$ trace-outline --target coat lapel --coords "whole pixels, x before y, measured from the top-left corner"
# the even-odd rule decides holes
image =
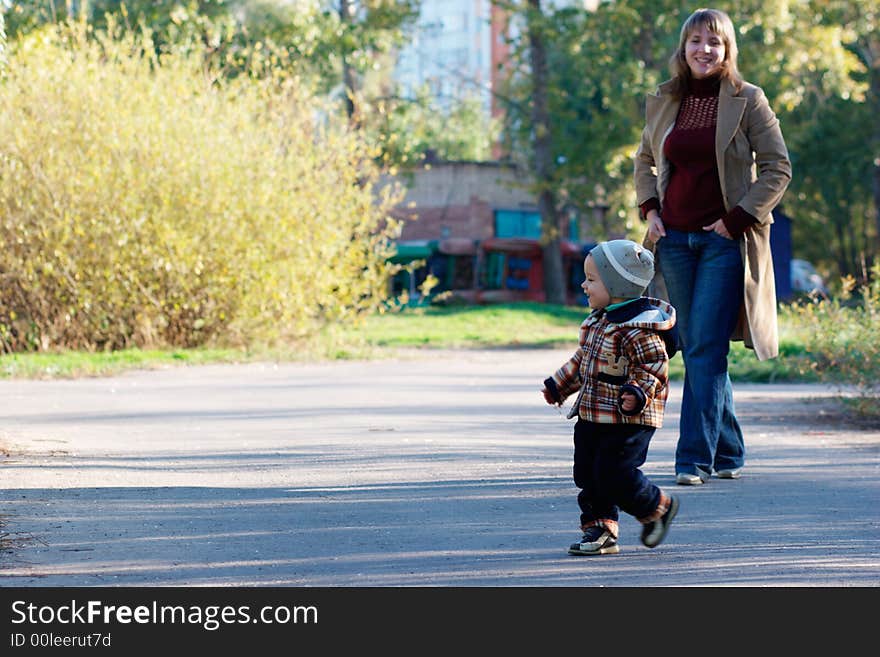
[[[715,145],[716,159],[718,166],[720,179],[723,185],[725,180],[724,161],[724,152],[736,133],[742,119],[747,103],[747,98],[733,95],[736,90],[730,81],[725,79],[722,83],[719,95]]]
[[[657,134],[664,135],[665,131],[674,123],[678,110],[680,104],[678,100],[673,98],[669,92],[671,84],[668,81],[660,85],[658,94],[651,94],[646,97],[646,117],[647,125],[651,134]]]
[[[660,85],[658,93],[654,95],[648,95],[646,99],[646,123],[649,133],[652,137],[652,143],[658,179],[658,190],[661,202],[668,182],[669,171],[663,150],[663,146],[666,138],[673,127],[680,105],[680,100],[673,97],[670,92],[671,83],[667,81]]]

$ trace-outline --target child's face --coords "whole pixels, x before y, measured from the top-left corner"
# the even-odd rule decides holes
[[[604,308],[609,305],[611,300],[609,293],[599,275],[595,262],[591,255],[587,255],[584,262],[585,281],[580,285],[588,297],[589,305],[592,309],[597,310]]]

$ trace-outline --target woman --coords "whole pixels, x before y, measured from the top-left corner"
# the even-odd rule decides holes
[[[770,247],[771,212],[783,195],[791,179],[791,165],[779,124],[761,89],[744,81],[738,72],[736,35],[729,15],[715,9],[699,9],[688,18],[681,29],[679,45],[670,61],[673,77],[647,98],[646,123],[636,156],[634,177],[639,208],[649,227],[645,243],[655,249],[658,264],[653,293],[667,298],[677,310],[685,372],[679,436],[675,458],[676,482],[685,486],[705,483],[713,472],[720,478],[738,478],[744,463],[744,440],[735,414],[727,361],[730,339],[743,340],[762,361],[778,354],[775,286]]]

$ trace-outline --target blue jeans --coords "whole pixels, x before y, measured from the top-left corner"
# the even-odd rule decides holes
[[[678,442],[675,459],[676,473],[699,474],[698,469],[709,475],[714,471],[743,467],[745,452],[742,432],[735,415],[731,383],[728,374],[728,357],[731,333],[736,325],[743,298],[744,270],[739,242],[725,238],[713,232],[685,232],[667,228],[667,235],[659,240],[657,247],[659,266],[666,284],[670,302],[675,307],[685,369],[685,375]]]

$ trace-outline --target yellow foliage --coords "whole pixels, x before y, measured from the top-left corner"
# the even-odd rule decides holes
[[[7,74],[0,90],[0,211],[0,337],[4,351],[63,347],[81,349],[247,343],[298,338],[329,322],[343,321],[383,303],[387,289],[389,244],[399,227],[388,215],[398,196],[374,189],[379,174],[363,141],[295,80],[283,75],[229,80],[206,67],[200,53],[156,56],[148,38],[141,35],[87,35],[79,26],[35,32],[9,49]]]

